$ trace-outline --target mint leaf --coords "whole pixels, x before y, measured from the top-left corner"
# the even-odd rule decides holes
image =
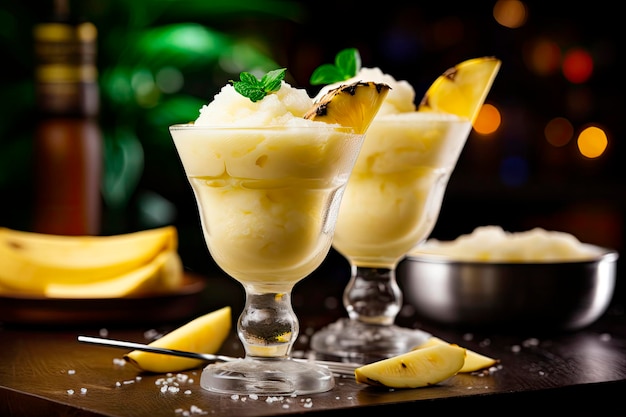
[[[264,75],[261,80],[258,79],[253,75],[247,72],[240,72],[240,81],[236,81],[230,80],[236,92],[249,99],[253,102],[261,101],[268,94],[278,91],[281,87],[281,83],[285,76],[286,70],[285,68],[271,71]]]
[[[341,51],[336,55],[334,64],[323,64],[314,70],[310,78],[310,84],[313,85],[329,84],[343,81],[355,76],[361,68],[361,60],[359,52],[356,48],[348,48]]]

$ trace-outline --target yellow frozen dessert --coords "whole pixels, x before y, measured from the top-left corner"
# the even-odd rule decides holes
[[[364,362],[395,355],[423,342],[428,335],[423,332],[394,325],[395,319],[403,305],[402,293],[396,281],[395,270],[400,260],[413,248],[429,236],[438,218],[447,184],[470,132],[472,124],[489,90],[500,65],[500,60],[488,57],[465,61],[446,71],[435,80],[420,103],[416,105],[414,88],[406,81],[399,80],[377,68],[360,68],[360,57],[355,49],[345,49],[338,54],[334,64],[325,64],[316,69],[311,78],[312,84],[330,83],[318,93],[323,94],[339,85],[365,79],[390,85],[390,91],[370,125],[365,140],[346,188],[338,216],[333,243],[333,247],[350,262],[351,277],[343,293],[342,301],[349,317],[333,323],[312,335],[311,346],[316,352]]]
[[[317,104],[303,91],[284,82],[285,69],[270,72],[260,80],[250,73],[240,73],[240,80],[223,87],[210,104],[203,107],[195,123],[170,126],[170,131],[198,205],[204,237],[210,252],[218,265],[245,288],[246,302],[237,322],[237,332],[246,353],[244,358],[222,363],[209,364],[202,372],[200,384],[205,389],[220,393],[248,395],[300,395],[328,391],[334,386],[334,379],[329,369],[313,363],[296,362],[289,357],[298,335],[299,325],[290,298],[293,286],[319,266],[329,251],[341,198],[367,129],[389,88],[381,83],[357,82],[335,90]]]
[[[193,128],[179,128],[172,131],[174,141],[199,205],[204,235],[212,256],[224,271],[241,281],[259,286],[291,286],[319,266],[330,247],[332,236],[330,228],[325,226],[328,219],[323,216],[338,190],[345,183],[362,138],[351,130],[303,118],[304,113],[314,104],[305,93],[284,83],[280,90],[281,95],[257,105],[239,94],[229,85],[223,88],[210,105],[205,107]],[[212,123],[231,124],[229,128],[201,127]],[[251,128],[246,125],[269,126]]]
[[[368,130],[367,136],[345,192],[337,223],[333,245],[339,252],[359,266],[382,267],[392,266],[429,233],[436,222],[447,183],[471,128],[470,121],[452,114],[425,112],[418,112],[415,105],[415,91],[408,82],[398,80],[376,68],[362,68],[357,75],[343,82],[348,83],[361,79],[367,79],[388,84],[392,88]],[[324,93],[332,85],[319,92]]]
[[[364,136],[353,129],[320,120],[311,120],[304,117],[315,105],[306,92],[281,81],[280,89],[255,102],[237,92],[232,84],[224,86],[211,102],[200,110],[200,115],[192,125],[179,125],[171,129],[173,139],[198,203],[206,242],[214,259],[225,272],[242,282],[253,284],[257,290],[272,288],[276,291],[282,291],[313,271],[323,260],[329,250],[332,238],[332,227],[326,214],[330,206],[339,204],[340,191],[345,184]]]

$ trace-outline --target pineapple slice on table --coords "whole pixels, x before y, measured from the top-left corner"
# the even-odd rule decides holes
[[[231,329],[231,308],[227,306],[196,318],[149,344],[151,346],[169,349],[202,353],[216,353],[227,338]],[[199,367],[203,362],[202,360],[181,357],[164,354],[135,350],[123,356],[125,360],[143,371],[155,373],[177,372]]]
[[[501,61],[494,57],[481,57],[464,61],[447,70],[434,81],[425,94],[418,107],[418,111],[434,111],[454,114],[468,119],[474,123],[489,92],[501,65]]]
[[[409,352],[368,364],[355,369],[355,378],[358,383],[391,388],[416,388],[429,386],[437,384],[457,374],[464,364],[467,350],[455,344],[438,343],[427,347],[413,350]]]
[[[367,82],[358,81],[350,84],[342,85],[329,91],[321,97],[309,111],[305,114],[304,118],[317,121],[322,121],[328,123],[336,123],[342,126],[354,128],[355,133],[360,134],[365,133],[381,106],[390,89],[388,85],[383,83]]]

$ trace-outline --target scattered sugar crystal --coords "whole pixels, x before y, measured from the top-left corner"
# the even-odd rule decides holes
[[[233,400],[237,400],[239,399],[239,395],[238,394],[234,394],[229,397]]]
[[[176,375],[177,380],[181,382],[185,382],[187,381],[189,377],[187,375],[179,373],[179,374]]]
[[[306,408],[312,408],[313,404],[312,402],[306,402],[303,406]]]
[[[283,409],[287,409],[291,407],[290,406],[289,404],[283,404],[282,407]]]
[[[122,385],[121,382],[118,381],[114,384],[118,387],[120,387]]]
[[[539,343],[539,339],[535,338],[528,338],[522,342],[522,345],[525,347],[529,347],[538,346],[540,342]]]
[[[144,332],[144,338],[147,340],[151,340],[156,339],[159,334],[159,332],[158,331],[154,329],[151,329]]]
[[[124,359],[120,358],[114,358],[113,360],[113,364],[117,366],[124,366],[126,365],[126,361]]]
[[[137,381],[141,381],[142,379],[142,377],[140,376],[136,376],[135,379]]]
[[[80,393],[84,395],[85,394],[87,393],[87,388],[84,388],[84,387],[80,389]]]
[[[168,392],[173,393],[178,393],[180,389],[179,387],[173,386],[169,386],[168,388]]]
[[[190,390],[185,390],[184,393],[185,395],[189,395],[193,392]]]
[[[108,330],[109,329],[103,328],[99,330],[99,336],[104,338],[108,336],[109,333]]]
[[[206,412],[202,409],[201,408],[194,405],[192,405],[189,411],[194,414],[207,414],[207,412]]]
[[[167,392],[168,388],[168,386],[167,385],[163,385],[160,389],[160,392],[164,393]]]
[[[67,392],[68,395],[72,395],[74,394],[74,390],[72,389],[68,389]]]
[[[257,400],[259,398],[257,394],[250,394],[249,397],[254,400]]]
[[[70,375],[74,375],[76,371],[72,369],[71,369],[66,372]]]

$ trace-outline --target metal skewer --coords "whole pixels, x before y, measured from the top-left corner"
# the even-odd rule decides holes
[[[211,362],[220,361],[227,362],[241,359],[224,355],[191,352],[157,347],[138,343],[79,335],[77,340],[80,342],[95,344],[104,346],[144,351],[152,353],[156,353],[202,360]],[[294,361],[303,362],[312,362],[326,367],[332,372],[341,376],[354,376],[354,370],[363,365],[356,363],[339,362],[297,358],[293,358]]]

